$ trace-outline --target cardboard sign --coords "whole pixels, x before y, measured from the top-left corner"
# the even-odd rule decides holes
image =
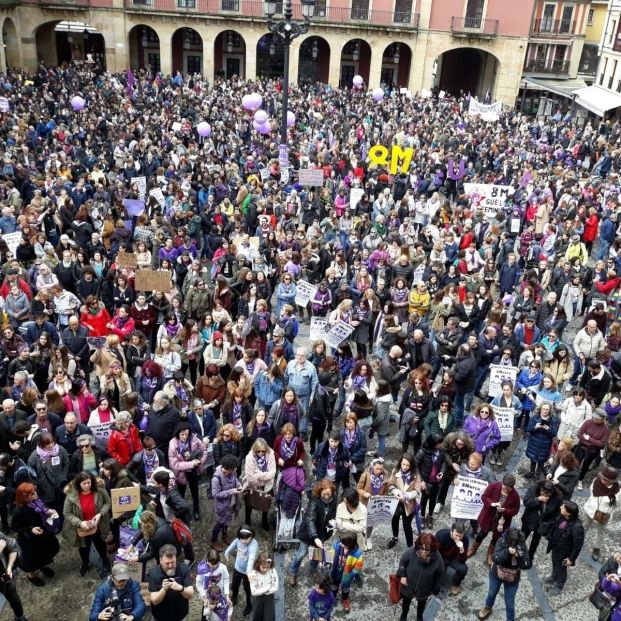
[[[171,127],[172,127],[172,130],[176,132],[180,132],[182,129],[182,124],[179,122],[174,122]]]
[[[500,431],[500,438],[502,442],[509,442],[513,439],[514,429],[514,423],[515,413],[513,408],[504,408],[493,406],[494,418],[496,421]]]
[[[161,271],[145,269],[143,270],[137,270],[135,278],[135,291],[159,291],[165,293],[169,293],[171,288],[171,273],[167,271]]]
[[[149,195],[155,199],[161,207],[165,207],[165,198],[163,193],[161,189],[159,188],[155,188],[155,189],[150,190]]]
[[[300,280],[297,284],[297,291],[295,299],[295,304],[301,307],[305,308],[309,301],[313,299],[318,289],[318,287],[309,283],[305,281]]]
[[[140,492],[139,488],[131,486],[125,488],[111,489],[112,513],[113,518],[119,517],[123,515],[137,510],[140,505]]]
[[[491,397],[496,397],[502,395],[502,382],[507,381],[511,381],[515,386],[515,382],[519,369],[516,367],[511,366],[495,365],[493,364],[489,366],[490,372],[488,394]]]
[[[309,340],[312,344],[313,343],[318,340],[325,338],[328,325],[328,318],[324,317],[311,317]]]
[[[280,180],[283,185],[287,185],[289,182],[290,177],[290,173],[288,168],[283,168],[285,169],[281,169],[281,178]]]
[[[364,189],[360,188],[352,188],[350,192],[350,207],[354,210],[364,195]]]
[[[488,484],[486,481],[482,480],[457,476],[454,482],[454,487],[451,505],[451,518],[462,519],[477,519],[482,508],[483,508],[482,495]]]
[[[262,182],[263,182],[267,181],[270,175],[269,170],[266,168],[268,167],[264,167],[260,169],[260,174]]]
[[[135,269],[137,268],[137,259],[136,255],[132,253],[128,253],[124,251],[118,253],[116,260],[116,264],[121,267]]]
[[[140,585],[141,594],[145,603],[146,606],[151,606],[151,600],[149,588],[149,583],[147,582],[141,582]]]
[[[397,497],[393,496],[372,496],[369,500],[367,506],[367,526],[377,526],[391,521],[399,501]]]
[[[322,169],[300,169],[298,172],[298,180],[301,185],[307,186],[322,187],[324,180],[324,174]]]
[[[326,345],[335,349],[344,341],[349,338],[354,329],[352,326],[340,320],[337,324],[333,326],[325,336]]]

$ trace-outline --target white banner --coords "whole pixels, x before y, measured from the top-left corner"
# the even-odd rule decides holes
[[[497,121],[498,116],[502,110],[502,102],[497,102],[490,104],[485,104],[481,103],[473,97],[471,97],[468,112],[471,115],[481,115],[486,120],[484,115],[495,115]]]
[[[308,302],[313,299],[318,289],[316,286],[300,279],[297,284],[297,291],[295,299],[295,304],[303,308],[307,306]]]
[[[502,382],[507,381],[511,381],[515,386],[515,382],[519,369],[516,367],[511,366],[495,365],[493,364],[489,366],[490,372],[488,394],[491,397],[501,396],[502,392]]]
[[[108,422],[106,423],[101,423],[97,425],[93,425],[89,426],[93,436],[95,444],[98,449],[107,451],[108,441],[111,434],[111,429],[113,422]]]
[[[514,192],[514,188],[509,186],[490,184],[464,183],[465,192],[469,199],[473,209],[481,207],[488,218],[494,217],[498,211],[502,210],[508,197],[512,196]]]
[[[350,206],[352,210],[356,208],[357,204],[359,203],[362,198],[364,194],[364,189],[360,188],[352,188],[350,192]]]
[[[486,481],[482,480],[457,476],[454,482],[454,487],[451,505],[451,518],[460,519],[477,519],[482,508],[483,508],[482,495],[488,485]]]
[[[328,318],[324,317],[312,317],[310,325],[309,341],[313,343],[318,340],[325,339],[328,327]]]
[[[341,320],[334,326],[330,330],[325,336],[326,345],[335,349],[344,341],[349,338],[354,329],[353,327]]]
[[[6,243],[8,247],[14,258],[15,256],[17,247],[23,239],[23,235],[21,231],[16,231],[18,232],[3,234],[2,238]]]
[[[500,430],[500,438],[502,442],[509,442],[512,440],[514,431],[514,421],[515,413],[513,408],[504,408],[493,406],[494,417]]]
[[[368,500],[367,511],[367,526],[373,527],[390,522],[397,507],[399,500],[394,496],[373,496]]]
[[[136,184],[139,193],[139,197],[144,200],[146,194],[147,184],[145,176],[136,177],[132,180],[132,184]]]
[[[161,189],[160,188],[157,188],[150,190],[149,195],[155,199],[162,208],[165,206],[165,198],[163,193]]]
[[[0,112],[4,113],[9,112],[10,108],[10,105],[8,99],[4,97],[0,97]]]

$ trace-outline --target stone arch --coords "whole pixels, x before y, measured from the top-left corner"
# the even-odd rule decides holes
[[[393,84],[398,88],[408,88],[412,59],[412,49],[408,44],[402,41],[393,41],[384,50],[382,57],[382,64],[380,82],[384,85],[389,86]]]
[[[83,21],[59,20],[53,20],[38,25],[33,32],[35,43],[37,61],[53,65],[60,65],[74,60],[91,61],[105,69],[106,65],[105,50],[105,40],[101,32],[89,24]]]
[[[171,40],[172,70],[173,74],[179,71],[184,74],[189,73],[203,73],[203,67],[204,49],[203,38],[197,30],[191,27],[182,27],[177,29],[173,32]]]
[[[305,81],[328,83],[329,79],[331,56],[331,47],[329,42],[322,36],[312,34],[301,40],[298,50],[298,75],[293,77],[297,83],[301,83]]]
[[[6,68],[22,67],[21,56],[21,47],[16,27],[12,18],[8,17],[4,21],[2,27],[2,42],[4,46]]]
[[[221,76],[229,78],[236,74],[243,79],[246,75],[247,56],[248,48],[245,40],[242,34],[233,29],[226,29],[219,32],[216,36],[214,42],[214,76]]]
[[[129,64],[134,69],[144,67],[155,73],[159,72],[161,68],[160,45],[160,37],[156,30],[150,26],[145,24],[137,24],[131,28],[128,34],[129,58]]]
[[[501,61],[495,53],[484,47],[463,45],[465,46],[452,46],[436,57],[433,75],[433,86],[457,96],[461,92],[482,98],[488,93],[493,94],[497,84],[497,79],[501,66]]]

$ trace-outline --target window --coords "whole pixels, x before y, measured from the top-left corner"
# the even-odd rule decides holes
[[[552,4],[545,4],[543,10],[540,27],[540,31],[545,32],[552,32],[554,25],[554,17],[556,6]]]
[[[594,9],[592,8],[590,8],[588,13],[587,22],[588,25],[592,25],[594,16]]]
[[[149,53],[147,57],[149,67],[152,73],[158,73],[161,71],[160,62],[160,53]]]
[[[351,19],[356,20],[368,20],[369,14],[369,4],[368,0],[352,0]]]
[[[604,57],[604,65],[601,74],[600,73],[599,84],[600,86],[603,85],[604,80],[607,67],[608,59],[607,57]]]
[[[412,8],[413,4],[412,0],[395,0],[395,10],[394,23],[411,23]]]
[[[202,57],[199,55],[188,55],[186,61],[187,68],[187,73],[191,74],[196,73],[202,73]]]
[[[559,33],[568,33],[573,32],[573,23],[572,19],[573,15],[573,6],[564,6],[563,9],[562,16],[560,24]]]
[[[613,45],[613,50],[616,51],[621,51],[621,22],[619,22],[618,28],[614,29],[614,23],[613,26],[613,32],[617,32],[616,33],[615,39]]]
[[[611,30],[609,31],[608,38],[608,44],[612,44],[614,36],[617,31],[617,21],[613,19]]]
[[[183,8],[192,9],[196,8],[196,3],[195,5],[196,0],[177,0],[177,4],[178,8]]]
[[[615,75],[617,70],[618,61],[616,58],[613,63],[611,74],[609,78],[608,84],[608,88],[611,89],[614,82]]]
[[[468,0],[466,11],[465,28],[480,28],[482,20],[484,4],[484,0]]]
[[[221,0],[221,7],[222,11],[235,12],[239,12],[239,0]]]
[[[326,15],[326,0],[319,0],[315,2],[314,9],[314,17],[325,17]]]

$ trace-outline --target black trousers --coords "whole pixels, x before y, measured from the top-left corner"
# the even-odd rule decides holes
[[[567,579],[568,572],[567,567],[563,565],[563,561],[566,556],[554,546],[551,551],[552,571],[552,578],[555,585],[562,589]]]
[[[408,516],[405,511],[403,503],[398,503],[397,507],[391,521],[393,538],[397,538],[399,533],[399,522],[402,521],[403,525],[403,530],[408,548],[413,546],[413,535],[412,522],[414,518],[414,511]]]
[[[189,487],[192,498],[193,510],[196,514],[200,511],[199,490],[199,475],[195,470],[186,471],[187,484],[182,484],[177,482],[177,487],[180,494],[185,499],[186,490]]]
[[[324,434],[326,427],[326,421],[324,420],[322,421],[312,421],[311,426],[310,445],[311,453],[314,454],[316,446],[324,441]]]
[[[88,566],[91,546],[91,543],[95,547],[102,561],[104,568],[110,568],[110,562],[107,555],[107,551],[105,543],[102,538],[100,532],[96,531],[94,534],[85,538],[85,547],[78,547],[83,567],[84,566]]]
[[[13,579],[7,583],[0,583],[0,591],[6,598],[14,614],[16,619],[20,619],[24,614],[23,606],[15,584],[15,579]]]
[[[453,568],[454,572],[452,583],[455,586],[459,586],[462,582],[466,576],[468,572],[468,566],[456,559],[444,560],[445,570],[449,567]]]
[[[252,604],[253,610],[252,621],[275,621],[275,603],[274,594],[268,595],[252,596]]]
[[[232,600],[234,605],[236,605],[237,600],[239,593],[240,586],[243,584],[244,591],[246,596],[246,607],[251,607],[251,592],[249,580],[248,576],[234,569],[233,573],[232,582]]]
[[[412,603],[412,599],[403,597],[402,602],[402,606],[401,619],[403,620],[407,619],[407,616]],[[427,599],[417,600],[417,612],[416,621],[423,621],[423,616],[425,608],[427,603]]]
[[[536,531],[532,531],[526,526],[522,525],[522,532],[524,533],[525,539],[528,539],[529,534],[532,532],[532,538],[529,547],[529,556],[532,562],[537,550],[539,544],[541,540],[541,535]]]

